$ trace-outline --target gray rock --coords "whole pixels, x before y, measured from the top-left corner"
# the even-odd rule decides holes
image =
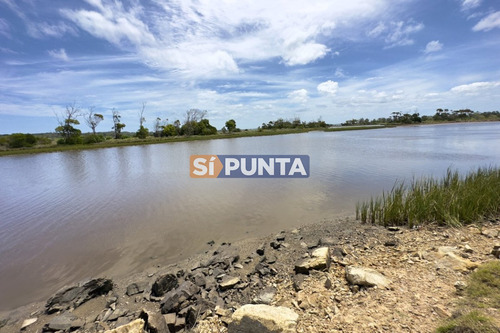
[[[276,288],[272,287],[266,287],[263,291],[258,294],[253,300],[253,303],[260,304],[267,304],[269,305],[273,300],[276,294]]]
[[[293,310],[285,307],[277,307],[261,304],[256,305],[248,304],[241,307],[234,312],[232,316],[232,320],[228,327],[228,333],[279,333],[277,332],[289,333],[296,332],[296,328],[298,316]]]
[[[148,286],[148,282],[144,281],[143,282],[139,282],[133,283],[128,286],[127,287],[126,293],[129,297],[130,296],[144,292]]]
[[[45,306],[45,313],[50,314],[59,311],[77,307],[89,300],[93,298],[107,293],[114,288],[111,279],[97,278],[99,279],[93,279],[87,282],[61,290],[48,300]]]
[[[324,237],[320,239],[320,245],[323,246],[333,246],[337,244],[338,242],[335,238],[331,237]]]
[[[110,321],[114,321],[121,317],[123,317],[127,315],[128,314],[128,310],[126,309],[117,309],[113,311],[105,320]]]
[[[316,249],[311,253],[311,257],[302,259],[298,261],[295,265],[295,273],[308,274],[310,270],[329,270],[331,262],[330,257],[330,252],[328,247],[322,247],[317,249]]]
[[[261,256],[264,255],[265,251],[265,245],[264,243],[262,244],[256,249],[256,253]]]
[[[297,291],[303,290],[303,284],[306,276],[303,274],[297,274],[293,276],[293,286],[296,292]]]
[[[138,317],[144,320],[146,330],[150,333],[170,333],[170,329],[168,328],[167,323],[164,317],[159,313],[150,311],[143,309]]]
[[[240,282],[240,278],[239,277],[225,276],[219,284],[220,289],[223,290],[231,289],[232,288]]]
[[[177,312],[182,308],[182,304],[191,298],[200,291],[200,288],[191,282],[189,281],[185,281],[176,289],[169,291],[165,296],[161,302],[161,310],[162,314],[166,314],[172,312]]]
[[[176,275],[171,274],[167,274],[157,278],[152,287],[151,294],[155,297],[161,297],[166,293],[172,290],[173,289],[178,287],[178,281]]]
[[[176,319],[176,314],[174,313],[170,313],[163,315],[163,317],[166,323],[168,329],[172,332],[174,332]]]
[[[387,288],[391,284],[390,280],[377,271],[373,269],[353,266],[347,266],[346,269],[346,278],[350,284],[360,286],[368,287],[372,287],[376,286],[380,288]]]
[[[73,315],[67,314],[62,314],[64,315],[57,316],[51,319],[47,326],[46,326],[49,331],[63,331],[75,329],[82,327],[86,323],[82,320]]]
[[[206,281],[205,276],[202,272],[196,274],[192,277],[192,281],[196,286],[200,287],[204,287],[206,285]]]

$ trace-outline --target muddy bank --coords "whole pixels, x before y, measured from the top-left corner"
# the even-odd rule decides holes
[[[206,252],[169,266],[156,265],[123,278],[93,280],[71,288],[66,288],[46,301],[21,308],[0,317],[0,332],[19,332],[24,324],[24,332],[104,332],[140,319],[147,332],[179,332],[191,330],[204,332],[237,332],[242,321],[238,318],[247,303],[265,305],[278,312],[273,317],[286,316],[284,331],[311,332],[429,332],[434,330],[440,321],[453,313],[458,290],[472,270],[485,261],[498,260],[492,252],[496,244],[500,242],[500,225],[497,220],[478,225],[454,229],[431,227],[412,229],[396,228],[386,229],[381,227],[361,224],[351,219],[339,219],[306,226],[257,239],[252,239],[230,244],[208,243]],[[500,318],[498,311],[492,308],[492,317]]]

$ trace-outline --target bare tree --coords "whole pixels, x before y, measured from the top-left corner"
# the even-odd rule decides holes
[[[60,115],[55,114],[59,125],[55,130],[57,132],[63,137],[64,143],[68,144],[72,144],[77,143],[81,133],[79,129],[74,128],[73,125],[79,125],[80,123],[77,119],[81,114],[81,112],[74,101],[72,105],[67,105],[65,111]]]
[[[102,114],[94,113],[95,106],[90,106],[84,116],[84,119],[86,123],[92,130],[94,137],[96,134],[96,128],[98,125],[104,118]]]
[[[140,120],[140,128],[144,127],[143,126],[144,121],[145,123],[144,113],[146,105],[146,102],[143,102],[142,105],[141,111],[139,112]]]
[[[115,139],[117,139],[121,138],[121,131],[126,125],[122,123],[120,123],[121,119],[121,116],[118,111],[113,108],[112,111],[113,116],[113,120],[114,126],[111,128],[114,129],[115,135]]]
[[[184,136],[185,135],[193,135],[195,131],[195,128],[198,122],[202,120],[205,116],[207,112],[208,111],[204,111],[197,109],[191,109],[187,111],[186,110],[186,115],[185,119],[184,124],[182,127]]]

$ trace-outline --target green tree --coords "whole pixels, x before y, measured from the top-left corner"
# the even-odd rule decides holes
[[[177,134],[177,130],[175,126],[171,124],[169,124],[163,127],[162,136],[176,136]]]
[[[11,148],[15,148],[30,147],[34,146],[37,142],[37,138],[34,135],[30,134],[16,133],[14,133],[9,136],[8,141],[8,146]]]
[[[62,120],[56,115],[59,125],[55,130],[58,133],[62,136],[62,139],[58,141],[58,143],[65,144],[76,144],[82,142],[81,137],[81,131],[72,125],[79,125],[80,123],[77,119],[81,114],[79,108],[76,107],[75,102],[71,105],[66,106],[66,109],[63,114],[64,118]]]
[[[236,121],[233,119],[229,119],[231,120],[226,121],[225,126],[228,132],[233,132],[236,128]]]
[[[115,137],[115,139],[120,139],[121,137],[121,131],[126,125],[120,122],[121,120],[121,116],[117,110],[113,109],[112,112],[113,116],[113,120],[114,126],[111,128],[114,129]]]

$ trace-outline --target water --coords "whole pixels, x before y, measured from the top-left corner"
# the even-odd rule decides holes
[[[37,300],[45,299],[62,286],[87,278],[103,275],[116,276],[141,270],[156,263],[167,264],[206,249],[208,241],[233,241],[247,237],[261,236],[284,229],[345,215],[353,215],[356,202],[391,188],[395,181],[425,175],[443,176],[449,166],[464,172],[483,166],[500,165],[500,123],[474,123],[341,132],[315,132],[291,135],[177,143],[4,157],[0,159],[0,309],[5,310]],[[308,154],[311,161],[311,177],[306,179],[189,179],[189,158],[192,154]]]

